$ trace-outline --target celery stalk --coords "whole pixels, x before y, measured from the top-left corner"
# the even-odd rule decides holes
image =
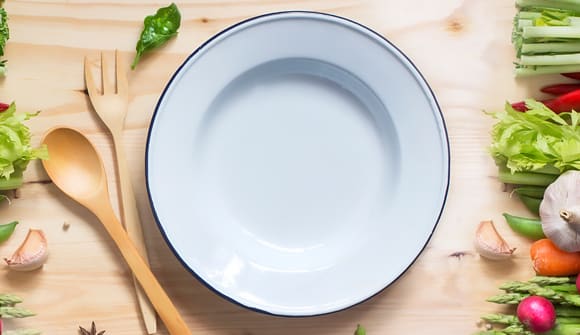
[[[565,10],[576,12],[580,11],[580,0],[516,0],[516,6],[520,8],[537,7]]]
[[[534,26],[534,19],[536,18],[518,18],[517,23],[517,27],[520,31],[524,28],[522,27],[527,27]],[[580,17],[576,16],[570,16],[569,18],[568,16],[569,24],[568,26],[580,26]],[[540,13],[536,13],[539,14],[538,17],[542,17]]]
[[[532,66],[528,67],[524,66],[517,66],[515,70],[515,74],[517,77],[521,77],[537,75],[552,74],[567,73],[576,72],[580,72],[580,64],[574,64],[572,65],[569,64],[565,65],[540,66]]]
[[[580,53],[574,53],[572,54],[566,54],[544,55],[521,55],[520,59],[519,64],[527,66],[531,65],[538,66],[560,65],[571,64],[580,64]]]
[[[512,41],[517,57],[515,75],[519,77],[524,76],[573,72],[580,72],[580,0],[516,0],[516,6],[518,10],[513,22]]]
[[[529,19],[519,19],[517,22],[517,29],[518,31],[522,31],[524,27],[534,26],[533,25],[533,20]]]
[[[566,43],[558,42],[536,43],[523,43],[521,46],[521,54],[525,55],[544,54],[572,53],[580,52],[580,41],[578,42],[572,42]]]
[[[525,19],[530,20],[541,17],[541,12],[533,11],[521,11],[515,16],[519,19]]]
[[[21,176],[12,176],[8,179],[0,178],[0,190],[9,190],[19,188],[23,183],[23,177]]]
[[[508,184],[524,185],[535,186],[547,186],[556,180],[557,176],[548,174],[537,173],[529,172],[516,172],[512,173],[508,170],[500,169],[498,173],[498,177],[501,182]]]
[[[522,36],[524,39],[541,38],[551,39],[553,38],[580,39],[580,26],[531,26],[529,27],[522,27]]]

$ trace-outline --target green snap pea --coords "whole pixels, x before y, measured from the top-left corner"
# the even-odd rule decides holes
[[[520,196],[525,196],[533,198],[542,199],[546,188],[541,186],[521,186],[523,187],[518,187],[514,190],[517,195]]]
[[[14,232],[15,228],[18,223],[18,221],[13,221],[13,222],[6,224],[0,225],[0,243],[6,241],[12,234]]]
[[[357,327],[355,331],[355,335],[366,335],[366,331],[365,328],[360,325],[357,325]]]
[[[519,195],[519,197],[522,202],[529,211],[538,216],[539,216],[539,209],[542,199],[533,198],[528,196]]]
[[[503,215],[511,229],[521,235],[529,238],[535,240],[545,238],[542,228],[541,221],[538,219],[527,218],[511,215],[507,213],[503,213]]]

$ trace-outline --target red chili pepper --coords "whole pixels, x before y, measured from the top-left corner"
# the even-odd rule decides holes
[[[561,73],[561,75],[572,79],[580,80],[580,72],[575,72],[571,73]]]
[[[569,93],[560,96],[550,101],[544,102],[546,106],[556,113],[569,112],[572,110],[580,111],[580,90],[576,90]]]
[[[528,109],[525,103],[525,101],[520,101],[511,104],[512,108],[513,108],[518,111],[523,112],[527,111]],[[541,102],[545,104],[551,103],[554,99],[547,99],[546,100],[542,100],[538,101]]]
[[[576,90],[580,89],[580,84],[555,84],[553,85],[545,86],[540,89],[541,92],[557,96],[569,93]]]
[[[0,102],[0,112],[3,112],[7,110],[10,106],[9,104],[4,103]]]
[[[524,101],[519,101],[521,102],[516,102],[511,104],[512,108],[513,108],[518,111],[523,112],[524,112],[528,109],[527,108]]]

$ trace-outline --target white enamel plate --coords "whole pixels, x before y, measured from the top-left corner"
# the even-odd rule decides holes
[[[341,310],[373,296],[401,276],[425,247],[439,219],[447,193],[449,178],[449,151],[444,122],[434,96],[418,71],[398,49],[379,35],[352,21],[325,14],[305,12],[286,12],[261,16],[242,22],[218,34],[195,51],[174,75],[159,101],[150,129],[147,147],[147,184],[152,207],[163,235],[184,266],[215,291],[241,305],[267,313],[288,316],[317,315]]]

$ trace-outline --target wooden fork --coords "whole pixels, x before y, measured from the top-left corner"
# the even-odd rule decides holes
[[[129,102],[128,83],[124,66],[118,51],[115,51],[115,81],[110,78],[108,64],[104,53],[101,53],[101,91],[97,89],[91,70],[89,59],[85,56],[84,63],[85,81],[89,96],[96,113],[108,128],[112,136],[115,153],[120,186],[119,192],[122,206],[122,219],[128,234],[149,267],[148,258],[135,198],[128,171],[125,153],[122,143],[122,135]],[[157,325],[155,312],[141,287],[134,277],[134,283],[139,305],[145,326],[148,334],[154,334],[157,330]]]

